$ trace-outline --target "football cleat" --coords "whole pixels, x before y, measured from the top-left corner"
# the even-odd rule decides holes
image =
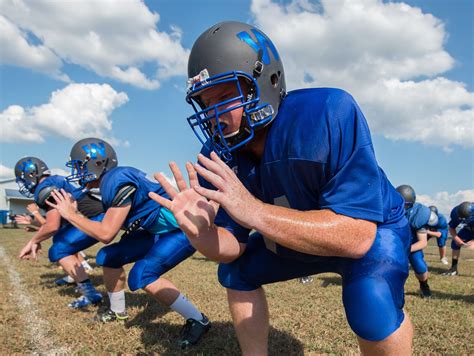
[[[441,263],[444,265],[448,265],[449,263],[447,258],[445,257],[444,257],[440,259]]]
[[[450,269],[442,274],[444,276],[455,276],[459,275],[459,273],[457,269],[450,268]]]
[[[55,280],[54,283],[58,286],[63,286],[73,284],[75,284],[75,282],[73,278],[71,276],[67,275],[62,278]]]
[[[94,316],[94,320],[99,322],[106,323],[116,321],[124,321],[128,319],[129,317],[128,313],[126,311],[120,313],[112,311],[109,307],[105,310],[99,310],[95,317]]]
[[[84,296],[84,295],[76,299],[70,303],[68,305],[69,308],[74,309],[81,309],[87,307],[91,305],[96,305],[102,302],[102,297],[100,293],[97,293],[95,297],[93,298],[88,297]]]
[[[431,298],[432,296],[432,294],[429,286],[427,282],[420,282],[420,293],[422,298]]]
[[[178,343],[181,348],[184,349],[192,345],[197,344],[200,339],[211,327],[211,323],[207,317],[203,313],[200,321],[193,319],[188,319],[183,327],[180,332],[180,337]]]
[[[303,284],[307,284],[313,282],[313,277],[311,276],[307,276],[299,278],[300,283]]]

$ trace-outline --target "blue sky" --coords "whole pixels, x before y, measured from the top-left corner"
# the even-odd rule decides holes
[[[186,160],[193,160],[200,147],[185,119],[192,111],[184,100],[187,56],[194,40],[209,26],[224,20],[236,20],[257,25],[273,40],[283,58],[289,90],[304,86],[323,86],[340,87],[349,91],[359,103],[371,127],[378,161],[394,185],[411,184],[425,204],[435,203],[445,212],[457,202],[474,198],[474,121],[473,23],[474,3],[469,0],[414,0],[399,2],[329,0],[325,1],[240,1],[124,1],[118,2],[99,0],[63,2],[25,1],[21,3],[5,0],[0,11],[0,45],[2,49],[0,72],[0,126],[2,133],[0,144],[0,177],[7,177],[18,158],[27,155],[34,155],[44,159],[50,167],[63,168],[74,141],[87,136],[102,136],[116,146],[120,164],[134,166],[147,172],[168,171],[167,162],[174,159],[182,166]]]

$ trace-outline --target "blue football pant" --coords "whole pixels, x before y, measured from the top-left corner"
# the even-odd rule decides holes
[[[182,231],[178,230],[163,234],[157,235],[152,234],[144,230],[138,230],[123,238],[118,242],[104,247],[98,252],[96,260],[98,265],[111,268],[119,268],[127,264],[136,262],[129,273],[128,280],[129,289],[133,291],[143,288],[156,280],[162,275],[195,253],[195,251]]]
[[[280,257],[266,248],[262,236],[257,233],[250,237],[244,254],[232,263],[219,265],[218,274],[220,283],[226,288],[243,291],[252,291],[263,285],[321,273],[334,272],[342,275],[343,287],[343,302],[348,322],[353,331],[363,339],[373,341],[383,340],[399,328],[404,319],[403,307],[404,303],[404,284],[408,276],[408,253],[410,245],[410,235],[408,225],[402,227],[391,229],[378,229],[374,243],[366,255],[360,259],[356,259],[333,257],[321,257],[317,262],[302,262],[298,260]]]
[[[68,223],[60,228],[53,238],[53,243],[48,252],[49,259],[51,262],[55,262],[65,257],[73,255],[94,245],[100,241],[94,239],[72,225]],[[102,221],[104,214],[100,214],[89,219],[94,221]]]

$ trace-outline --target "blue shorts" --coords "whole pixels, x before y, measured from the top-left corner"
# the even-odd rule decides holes
[[[460,239],[465,243],[474,239],[474,232],[468,227],[464,227],[457,234]],[[457,245],[453,239],[451,243],[451,248],[454,250],[459,250],[461,247]]]
[[[156,235],[144,230],[138,230],[123,238],[119,242],[103,247],[98,253],[96,259],[96,263],[101,266],[112,268],[119,268],[130,263],[135,262],[128,276],[128,283],[130,290],[134,291],[144,287],[155,281],[162,275],[195,253],[195,251],[182,231],[178,230],[162,234]]]
[[[419,250],[414,252],[410,253],[409,258],[410,263],[414,271],[417,275],[421,275],[428,271],[428,267],[425,261],[424,260],[424,255],[423,250]]]
[[[243,291],[249,291],[254,290],[265,284],[288,280],[305,276],[328,272],[334,272],[342,275],[343,285],[343,301],[347,319],[352,329],[357,335],[366,340],[376,341],[384,339],[398,329],[404,319],[403,307],[404,303],[404,285],[408,275],[408,253],[410,245],[410,233],[408,225],[391,229],[382,228],[378,229],[375,240],[371,248],[363,258],[357,259],[334,257],[320,257],[318,261],[306,262],[282,257],[268,250],[265,246],[262,236],[257,233],[250,237],[244,254],[232,263],[219,265],[218,274],[220,283],[226,288]]]
[[[73,255],[81,251],[86,249],[99,242],[99,241],[87,235],[83,232],[72,225],[68,223],[60,228],[53,238],[53,243],[48,252],[49,259],[52,263],[58,261],[65,257]],[[100,214],[89,219],[94,221],[102,221],[104,214]]]

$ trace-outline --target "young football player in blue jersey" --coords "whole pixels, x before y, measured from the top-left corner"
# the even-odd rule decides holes
[[[48,200],[52,199],[51,195],[53,190],[62,189],[70,194],[81,213],[95,221],[100,221],[104,215],[101,201],[92,196],[88,191],[74,186],[67,182],[65,177],[51,174],[46,164],[41,160],[35,157],[26,157],[19,160],[15,166],[15,174],[20,193],[29,197],[33,197],[38,207],[46,211],[46,220],[20,252],[19,258],[23,259],[36,258],[41,242],[53,236],[53,243],[48,252],[50,262],[58,262],[66,273],[77,283],[81,296],[69,304],[69,307],[76,309],[85,307],[92,304],[99,304],[103,297],[96,290],[92,284],[77,253],[94,245],[98,242],[71,225],[62,221],[59,212],[47,205]],[[60,284],[59,280],[55,283]]]
[[[428,207],[438,216],[438,223],[436,226],[428,228],[427,232],[428,236],[428,241],[431,237],[435,237],[436,239],[439,250],[440,260],[442,264],[447,265],[449,264],[448,260],[446,256],[446,244],[448,233],[448,224],[446,219],[443,214],[439,213],[437,207],[433,205]]]
[[[455,276],[459,274],[458,269],[458,263],[461,251],[461,246],[470,249],[474,249],[474,226],[474,203],[472,202],[466,201],[453,208],[450,214],[449,231],[452,238],[451,246],[452,252],[452,263],[451,267],[447,272],[443,273],[444,275]],[[458,227],[460,231],[456,231]]]
[[[187,120],[204,145],[197,164],[186,163],[190,184],[189,188],[176,164],[170,163],[178,188],[177,192],[160,173],[155,175],[171,199],[150,193],[155,200],[172,212],[194,247],[210,259],[219,262],[218,279],[227,290],[229,305],[240,347],[244,355],[268,354],[269,312],[263,285],[326,272],[338,272],[343,278],[343,301],[348,323],[356,335],[363,353],[387,353],[403,355],[411,353],[412,325],[404,309],[404,284],[408,275],[409,228],[404,214],[403,201],[377,164],[366,120],[352,97],[342,90],[325,88],[298,90],[286,93],[284,71],[278,52],[267,36],[251,25],[234,22],[223,22],[209,28],[194,43],[189,57],[187,101],[194,107],[196,113]]]
[[[405,213],[410,225],[411,237],[411,243],[409,259],[411,265],[420,284],[420,294],[422,298],[429,298],[432,296],[428,281],[429,276],[427,264],[424,259],[423,249],[427,246],[428,237],[427,232],[427,228],[438,225],[438,218],[435,212],[420,203],[416,203],[416,194],[413,188],[408,185],[402,185],[396,188],[396,189],[405,200]]]
[[[157,300],[183,316],[186,322],[181,331],[179,345],[184,348],[197,343],[204,333],[208,331],[211,325],[206,316],[184,297],[172,282],[161,276],[189,257],[194,254],[195,250],[178,226],[172,214],[148,197],[149,191],[166,197],[165,192],[160,185],[147,179],[145,173],[131,167],[117,167],[117,158],[114,149],[105,141],[95,138],[85,138],[72,146],[69,165],[72,169],[72,175],[67,179],[78,182],[81,186],[92,188],[100,187],[105,213],[104,219],[100,222],[91,220],[79,214],[74,204],[64,192],[53,192],[56,203],[48,203],[58,210],[62,216],[75,226],[99,241],[109,245],[123,227],[126,231],[120,241],[103,248],[97,253],[96,262],[103,267],[105,285],[110,299],[110,309],[98,313],[97,319],[104,322],[127,319],[124,290],[126,277],[123,266],[135,262],[129,274],[128,284],[131,291],[142,289]]]

